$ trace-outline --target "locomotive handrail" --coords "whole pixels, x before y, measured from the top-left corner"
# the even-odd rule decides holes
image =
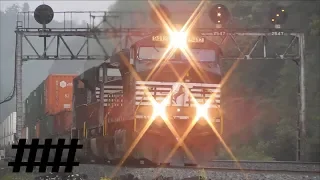
[[[221,133],[219,134],[223,134],[223,119],[224,121],[223,116],[220,106],[221,108],[220,104],[219,107],[217,104],[217,108],[220,115],[220,129],[221,127],[220,131]],[[217,93],[215,92],[214,92],[210,90],[211,93]],[[216,100],[214,98],[214,100],[216,104]]]
[[[136,132],[136,115],[137,111],[141,104],[144,99],[144,98],[146,94],[145,90],[144,93],[144,94],[139,103],[135,111],[134,116],[134,132]]]
[[[221,127],[220,132],[222,133],[220,133],[222,136],[223,132],[223,123],[224,121],[222,112],[220,108],[217,108],[220,114],[220,122],[221,120],[220,125],[220,129]]]

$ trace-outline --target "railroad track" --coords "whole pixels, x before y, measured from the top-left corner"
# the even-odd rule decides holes
[[[210,168],[220,169],[233,170],[238,170],[236,169],[247,171],[256,171],[283,172],[301,172],[312,173],[316,173],[320,174],[320,162],[307,162],[285,161],[237,161],[239,162],[228,160],[219,160],[215,161],[211,161],[209,165],[210,165]]]
[[[132,168],[166,168],[171,169],[169,168],[176,169],[202,169],[210,171],[236,171],[264,173],[288,173],[311,174],[320,174],[320,162],[307,162],[285,161],[246,161],[248,160],[242,161],[238,161],[238,162],[230,160],[217,160],[209,162],[206,166],[191,166],[185,165],[187,166],[165,165],[159,166],[141,165],[135,166],[137,165],[124,165],[125,167]],[[107,165],[112,165],[110,164],[104,164]]]
[[[289,175],[293,177],[311,176],[320,179],[320,162],[299,162],[277,161],[238,161],[241,168],[238,167],[236,161],[212,161],[206,166],[166,166],[156,167],[144,166],[137,168],[138,167],[124,166],[122,169],[126,172],[134,172],[135,176],[141,172],[152,175],[156,172],[156,169],[158,169],[161,175],[165,173],[164,177],[170,177],[174,176],[175,172],[181,174],[189,172],[195,172],[192,174],[199,174],[200,170],[204,170],[208,173],[228,174],[228,178],[230,176],[238,177],[238,175],[246,176],[245,174],[252,175],[256,174],[261,174],[261,176],[265,176],[262,174],[269,174],[273,176],[277,174],[279,177]],[[105,171],[111,172],[114,168],[115,165],[99,164],[80,164],[80,167],[73,173],[83,173],[88,175],[89,179],[95,174],[100,171],[107,172]],[[95,172],[91,172],[89,169],[93,170]],[[41,176],[45,175],[40,173],[39,175]],[[35,167],[35,171],[39,170]],[[98,179],[93,177],[92,179]]]
[[[287,174],[319,174],[320,176],[320,171],[318,170],[297,170],[279,169],[266,169],[248,168],[238,168],[220,167],[193,167],[183,166],[185,167],[177,166],[172,166],[168,167],[164,167],[167,168],[186,169],[186,168],[202,170],[211,171],[217,171],[222,172],[226,171],[231,172],[252,173],[257,173],[274,174],[278,173]]]

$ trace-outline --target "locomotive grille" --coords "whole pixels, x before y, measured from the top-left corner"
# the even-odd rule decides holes
[[[152,105],[144,91],[148,90],[155,100],[159,103],[164,100],[164,99],[172,90],[171,102],[170,106],[180,106],[175,101],[176,96],[174,95],[179,95],[179,89],[182,85],[181,83],[171,82],[165,82],[143,81],[136,81],[136,91],[135,95],[136,105]],[[184,86],[187,87],[197,102],[201,104],[205,103],[210,97],[213,99],[209,107],[214,108],[220,107],[220,84],[213,84],[191,83],[184,83]],[[186,97],[182,106],[191,107],[195,106],[193,101],[190,99],[190,95],[187,94],[187,91],[185,91]]]
[[[123,97],[123,87],[121,86],[115,86],[105,85],[104,88],[104,106],[122,106],[123,100],[122,95]],[[96,89],[95,93],[97,101],[100,101],[100,87],[96,87]]]
[[[137,81],[136,86],[135,97],[136,105],[152,105],[144,91],[144,90],[148,90],[155,100],[160,103],[170,92],[174,90],[173,86],[180,85],[177,83],[171,82]],[[211,108],[220,107],[220,84],[213,84],[191,83],[185,83],[189,90],[192,94],[196,101],[201,104],[206,102],[211,96],[213,100],[210,105]],[[122,86],[104,86],[104,106],[111,106],[109,105],[118,106],[122,106],[123,100],[122,98],[123,94],[122,92],[123,88]],[[183,106],[187,106],[193,107],[194,105],[188,94]],[[100,100],[100,88],[96,86],[96,90],[95,94],[98,101]],[[174,106],[178,106],[174,101],[171,96],[172,100],[170,105]],[[174,96],[174,93],[171,94]]]

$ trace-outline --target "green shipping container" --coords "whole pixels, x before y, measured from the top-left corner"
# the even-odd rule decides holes
[[[35,99],[37,103],[38,108],[37,109],[36,113],[38,114],[38,117],[42,117],[45,113],[45,81],[44,81],[37,87],[36,92],[37,96],[36,96],[37,98]]]
[[[25,102],[25,122],[26,126],[34,126],[36,123],[40,118],[40,117],[44,116],[45,109],[44,104],[44,81],[35,89],[37,90],[32,91],[28,97]]]
[[[28,127],[34,126],[36,121],[36,116],[35,112],[34,112],[36,108],[33,100],[34,98],[34,94],[35,94],[33,90],[28,97],[25,102],[25,109],[26,107],[25,114],[25,125]]]
[[[54,120],[54,116],[42,116],[44,117],[40,118],[40,137],[43,138],[48,138],[52,136],[53,134]]]

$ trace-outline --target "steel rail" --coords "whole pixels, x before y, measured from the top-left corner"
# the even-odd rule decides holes
[[[320,167],[320,162],[307,162],[291,161],[263,161],[247,160],[241,160],[237,161],[233,160],[214,160],[209,162],[216,163],[237,163],[237,162],[241,164],[242,163],[263,163],[267,164],[265,163],[274,164],[295,164],[304,165],[308,164],[319,165]]]
[[[211,171],[225,171],[234,172],[253,173],[265,173],[272,174],[279,173],[283,173],[306,174],[319,174],[320,176],[320,170],[294,170],[276,169],[263,169],[245,168],[237,168],[219,167],[198,167],[180,166],[169,166],[167,167],[162,167],[164,168],[183,169],[195,169]]]

